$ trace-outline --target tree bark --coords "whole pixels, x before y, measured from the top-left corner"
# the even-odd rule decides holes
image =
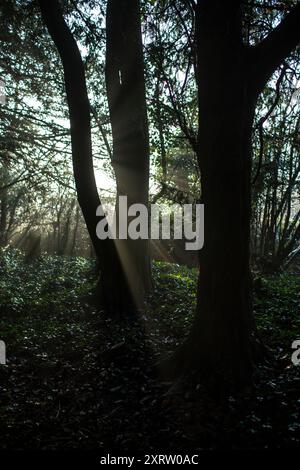
[[[106,18],[106,84],[113,141],[113,147],[112,164],[115,172],[117,185],[117,196],[127,196],[128,206],[138,203],[148,206],[149,180],[149,143],[143,57],[140,11],[139,0],[108,0]],[[138,239],[134,240],[117,240],[117,246],[121,260],[137,305],[142,305],[145,295],[149,292],[151,285],[150,258],[149,240]],[[115,211],[119,211],[118,200]]]

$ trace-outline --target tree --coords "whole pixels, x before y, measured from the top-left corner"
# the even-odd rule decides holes
[[[197,75],[199,106],[199,138],[197,155],[201,173],[202,189],[202,201],[205,206],[205,244],[201,253],[197,308],[194,323],[187,341],[178,354],[176,364],[181,371],[192,366],[208,374],[221,374],[229,379],[248,380],[251,372],[255,348],[255,326],[253,317],[251,297],[251,278],[249,266],[249,253],[251,206],[251,142],[252,126],[256,104],[259,96],[270,77],[300,41],[300,3],[295,7],[268,36],[255,46],[244,45],[242,25],[243,15],[242,2],[237,0],[221,1],[198,0],[195,6],[196,23]]]
[[[96,217],[96,210],[101,204],[96,185],[93,164],[91,133],[90,106],[87,91],[84,66],[78,46],[63,17],[58,0],[39,0],[42,16],[50,35],[55,43],[63,65],[65,85],[70,119],[73,169],[78,199],[91,240],[99,262],[101,273],[101,280],[99,284],[101,303],[107,309],[115,313],[122,311],[132,311],[134,304],[132,293],[117,250],[113,240],[109,239],[99,240],[96,234],[96,226],[100,219]]]
[[[148,207],[149,189],[149,141],[144,73],[143,50],[141,28],[141,16],[139,0],[108,0],[106,16],[106,67],[105,74],[113,143],[112,163],[116,177],[117,191],[117,196],[127,196],[128,206],[138,203]],[[151,285],[149,240],[138,239],[134,240],[116,240],[119,254],[137,304],[142,305],[145,294],[149,292]],[[118,199],[115,211],[119,212]]]
[[[69,130],[66,121],[66,106],[61,106],[61,98],[63,94],[62,75],[57,65],[58,57],[48,37],[42,34],[44,27],[41,20],[36,14],[36,6],[34,2],[12,2],[3,0],[0,17],[1,31],[0,74],[5,86],[6,99],[0,104],[0,146],[1,150],[0,189],[0,244],[24,247],[25,239],[31,228],[39,230],[38,224],[43,226],[44,235],[46,226],[50,227],[52,211],[45,208],[57,194],[61,185],[69,192],[73,191],[69,159],[71,153],[69,149]]]
[[[295,98],[295,84],[298,62],[297,54],[293,54],[290,60],[286,61],[279,74],[275,87],[275,99],[273,91],[269,84],[258,105],[269,110],[260,118],[254,126],[255,136],[253,144],[254,162],[256,159],[258,164],[254,165],[253,188],[252,245],[251,243],[252,258],[259,269],[267,273],[273,273],[285,267],[287,260],[291,260],[291,254],[299,242],[299,223],[300,219],[299,202],[300,163],[299,158],[299,106]]]

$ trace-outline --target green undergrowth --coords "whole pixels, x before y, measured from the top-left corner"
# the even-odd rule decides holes
[[[237,403],[232,397],[217,409],[214,402],[197,389],[189,396],[174,399],[168,398],[164,384],[157,380],[153,367],[164,355],[174,351],[188,333],[193,317],[196,301],[197,270],[164,262],[153,262],[153,289],[144,311],[132,323],[111,317],[97,308],[92,295],[97,283],[96,266],[93,260],[45,255],[29,264],[22,253],[16,250],[7,249],[0,252],[0,339],[5,341],[7,349],[7,366],[0,366],[0,432],[3,448],[29,449],[112,448],[116,446],[128,451],[136,446],[137,439],[143,443],[143,449],[148,452],[158,449],[205,448],[228,446],[245,447],[264,447],[272,445],[295,445],[300,442],[299,430],[298,393],[299,387],[298,368],[291,366],[291,342],[299,337],[299,298],[300,277],[286,275],[262,280],[256,284],[254,306],[256,319],[262,340],[278,353],[277,357],[285,358],[279,370],[262,369],[264,381],[250,396]]]
[[[14,319],[19,318],[24,314],[30,317],[36,314],[45,316],[44,330],[55,331],[57,319],[61,328],[68,329],[68,321],[80,316],[85,308],[96,286],[96,266],[93,260],[77,257],[66,257],[45,255],[32,263],[27,263],[24,254],[17,250],[7,249],[0,252],[0,294],[2,314],[9,313]],[[153,289],[147,304],[147,314],[160,323],[161,328],[176,336],[183,337],[191,325],[196,303],[197,270],[165,262],[154,262],[152,271],[153,279]],[[300,336],[300,277],[286,274],[280,276],[261,280],[259,287],[254,291],[254,308],[256,321],[259,331],[272,347],[285,349],[293,340]],[[2,332],[6,331],[12,337],[18,334],[18,323],[13,321],[9,324],[5,323],[1,325]]]

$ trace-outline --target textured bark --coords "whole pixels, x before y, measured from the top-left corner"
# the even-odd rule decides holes
[[[139,0],[108,0],[106,19],[106,83],[113,140],[113,149],[112,162],[116,177],[117,187],[117,196],[127,196],[129,205],[138,203],[148,206],[149,179],[149,144],[143,57]],[[137,304],[142,304],[145,295],[149,290],[151,285],[149,240],[131,240],[118,240],[117,245],[124,268]],[[119,208],[117,204],[117,213]]]

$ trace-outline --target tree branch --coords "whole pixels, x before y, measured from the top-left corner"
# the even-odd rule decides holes
[[[279,102],[280,98],[280,86],[284,78],[287,67],[285,63],[277,81],[276,86],[276,94],[275,99],[273,103],[270,108],[265,115],[261,117],[256,126],[254,130],[258,129],[259,135],[260,148],[259,153],[257,170],[254,178],[251,184],[255,185],[260,173],[261,169],[264,151],[263,127],[264,124],[270,116],[276,107]]]
[[[43,20],[54,43],[60,56],[64,71],[64,79],[70,118],[73,171],[74,175],[78,201],[83,213],[87,228],[99,260],[105,255],[103,244],[97,237],[96,232],[96,226],[99,220],[96,216],[96,210],[101,203],[98,193],[94,173],[91,134],[90,106],[87,89],[84,66],[78,46],[71,32],[64,19],[58,0],[39,0],[40,8]]]
[[[285,17],[276,28],[271,31],[266,38],[253,48],[253,62],[255,78],[259,90],[260,92],[271,76],[284,60],[297,46],[300,42],[300,2],[285,16]]]

